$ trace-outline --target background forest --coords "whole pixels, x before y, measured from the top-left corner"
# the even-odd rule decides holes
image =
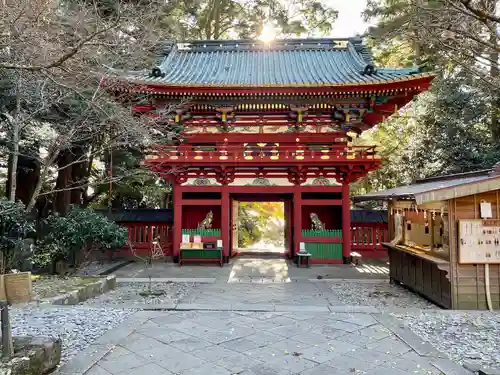
[[[499,2],[492,0],[475,1],[469,0],[369,0],[364,16],[375,25],[367,31],[366,39],[373,49],[377,63],[384,66],[397,67],[419,66],[423,69],[436,72],[437,76],[430,91],[421,95],[409,105],[371,131],[364,134],[358,141],[363,143],[380,145],[379,151],[383,159],[382,169],[372,173],[354,187],[354,195],[412,182],[416,179],[445,174],[457,173],[489,168],[500,160],[500,120],[498,116],[500,107],[499,44],[498,31],[500,19],[497,15]]]
[[[127,95],[110,97],[112,78],[127,70],[150,69],[161,55],[166,40],[255,38],[272,23],[278,37],[328,36],[335,27],[337,12],[327,1],[312,0],[4,0],[0,6],[0,193],[6,197],[2,202],[2,234],[6,248],[12,248],[12,238],[23,238],[30,231],[43,232],[19,223],[19,215],[26,212],[30,218],[49,219],[46,226],[61,229],[61,223],[50,219],[51,215],[66,216],[72,207],[167,207],[169,200],[170,186],[139,166],[144,152],[152,142],[170,142],[179,130],[161,125],[166,118],[152,119],[132,116]],[[433,88],[373,130],[363,135],[357,142],[379,144],[384,166],[352,187],[355,193],[390,187],[419,178],[445,173],[461,172],[490,167],[500,159],[500,99],[499,54],[497,2],[490,0],[369,0],[364,15],[374,26],[363,37],[374,50],[377,64],[396,67],[418,66],[438,73]],[[103,238],[102,244],[116,243],[122,234],[110,229],[114,236]],[[172,108],[165,108],[163,112],[167,118]],[[45,248],[54,248],[53,243],[47,243]]]

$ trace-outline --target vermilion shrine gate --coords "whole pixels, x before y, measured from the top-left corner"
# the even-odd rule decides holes
[[[352,146],[352,138],[388,117],[418,94],[428,88],[433,76],[414,69],[390,69],[376,68],[368,51],[359,39],[296,39],[275,41],[270,44],[245,40],[223,41],[200,41],[170,45],[161,64],[150,72],[127,76],[127,90],[137,97],[146,94],[147,100],[136,104],[134,111],[158,117],[165,108],[171,109],[166,122],[177,127],[180,139],[172,145],[156,145],[144,161],[147,166],[173,182],[174,225],[172,242],[174,260],[178,260],[183,233],[204,235],[203,242],[222,240],[224,261],[237,252],[237,202],[242,201],[283,201],[286,220],[285,238],[286,256],[294,256],[302,241],[312,256],[312,263],[340,263],[349,261],[351,252],[351,235],[349,187],[351,183],[380,166],[380,159],[372,146]],[[311,214],[316,214],[326,230],[311,231]],[[211,230],[198,230],[198,225],[212,211]],[[211,257],[210,251],[200,250],[197,258]]]

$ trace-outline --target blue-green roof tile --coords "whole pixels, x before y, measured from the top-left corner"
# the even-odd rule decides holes
[[[157,67],[156,72],[138,72],[125,77],[132,81],[158,85],[204,87],[216,86],[231,87],[265,87],[338,86],[352,84],[376,84],[429,76],[429,73],[419,73],[418,69],[390,69],[373,67],[372,56],[359,38],[350,39],[301,39],[279,40],[266,44],[262,42],[249,40],[201,41],[182,43],[169,43],[166,47],[166,55]]]

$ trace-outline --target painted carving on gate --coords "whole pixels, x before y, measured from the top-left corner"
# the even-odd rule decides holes
[[[331,183],[327,178],[323,177],[317,177],[319,178],[315,178],[312,182],[311,185],[320,186],[330,186],[331,184]]]
[[[198,186],[206,186],[213,185],[209,178],[200,177],[198,178],[197,178],[193,181],[193,185]]]
[[[258,177],[253,180],[252,183],[251,183],[247,185],[260,186],[271,186],[273,185],[269,179],[262,177]]]

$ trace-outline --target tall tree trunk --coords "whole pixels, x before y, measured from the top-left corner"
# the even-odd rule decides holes
[[[71,204],[71,190],[68,189],[71,187],[72,177],[72,166],[68,166],[73,160],[73,156],[71,150],[64,150],[59,156],[57,160],[57,164],[59,169],[56,182],[55,191],[54,207],[54,211],[62,215],[64,215],[68,211]]]
[[[496,48],[492,48],[489,57],[491,62],[490,71],[491,82],[498,82],[500,78],[500,71],[498,63],[499,61],[498,42],[498,38],[496,30],[498,26],[494,23],[491,23],[490,27],[491,29],[489,33],[489,42]],[[496,144],[497,147],[500,147],[500,121],[499,117],[500,113],[500,95],[493,93],[492,98],[491,109],[490,128],[493,140]],[[490,14],[495,15],[496,13],[496,0],[488,0],[487,9]]]
[[[413,65],[416,66],[420,66],[421,62],[421,49],[419,36],[418,27],[415,26],[413,27],[414,31],[414,36],[413,45],[412,47],[414,51]],[[416,4],[415,15],[411,22],[414,24],[416,23],[418,16],[420,12],[420,7],[422,4],[422,0],[415,0]]]
[[[16,200],[20,200],[22,202],[27,205],[33,193],[35,187],[40,177],[40,162],[33,158],[21,155],[20,155],[18,160],[17,183],[16,196]]]
[[[87,172],[87,164],[85,158],[85,147],[80,145],[74,147],[72,151],[73,153],[74,160],[82,160],[80,162],[73,164],[72,169],[72,176],[71,176],[73,187],[78,186],[82,186],[71,190],[71,204],[80,206],[83,202],[84,190],[87,188],[83,186],[88,179]]]
[[[9,180],[10,178],[9,193],[9,201],[16,201],[17,177],[18,161],[19,155],[20,129],[21,124],[20,123],[21,101],[20,91],[21,81],[20,73],[18,71],[16,74],[16,83],[15,87],[16,103],[14,112],[12,117],[9,118],[11,138],[12,143],[10,149],[11,149],[10,166],[10,173]]]

